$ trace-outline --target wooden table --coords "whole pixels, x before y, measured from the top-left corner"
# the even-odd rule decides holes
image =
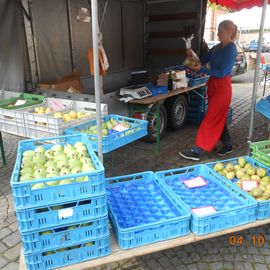
[[[147,105],[154,104],[158,102],[166,99],[170,97],[185,93],[202,87],[206,85],[206,83],[191,87],[179,88],[175,90],[169,91],[165,94],[161,94],[156,96],[152,96],[141,99],[136,99],[129,101],[129,103],[134,104]]]
[[[181,246],[193,243],[211,238],[217,237],[228,234],[232,234],[236,232],[260,226],[270,223],[270,218],[262,220],[247,224],[232,228],[209,234],[202,236],[197,236],[192,233],[184,237],[180,237],[165,241],[163,241],[148,245],[126,250],[121,250],[118,246],[111,231],[111,255],[103,257],[64,267],[57,268],[63,270],[88,270],[93,267],[96,267],[109,264],[115,262],[132,258],[164,250]],[[21,252],[19,270],[27,270],[25,263],[24,257],[22,251]],[[253,239],[249,239],[250,242]],[[223,244],[226,245],[226,243]]]
[[[152,96],[141,99],[135,99],[128,102],[130,104],[143,106],[147,106],[153,104],[157,104],[157,108],[156,112],[157,118],[157,138],[156,153],[160,153],[160,107],[160,102],[165,100],[168,98],[182,94],[205,86],[207,84],[203,83],[195,86],[182,88],[179,88],[175,90],[169,91],[165,94],[161,94],[156,96]],[[133,117],[133,113],[131,112],[134,110],[130,110],[130,116]]]

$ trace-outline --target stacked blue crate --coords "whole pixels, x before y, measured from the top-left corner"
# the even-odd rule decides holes
[[[208,108],[208,101],[206,95],[206,87],[203,87],[198,90],[195,90],[189,93],[188,100],[189,98],[188,118],[188,122],[191,123],[197,124],[201,122],[204,117],[206,112]]]
[[[208,109],[208,102],[206,94],[206,87],[202,87],[199,91],[194,91],[189,93],[189,99],[188,118],[188,122],[194,124],[200,124],[202,121]],[[233,111],[232,107],[229,107],[226,123],[228,124],[232,123]]]
[[[11,178],[11,185],[19,228],[21,235],[24,254],[28,270],[47,269],[52,269],[79,262],[103,256],[109,255],[110,251],[110,243],[107,204],[107,198],[104,179],[104,168],[91,147],[89,141],[85,135],[75,135],[71,136],[66,136],[36,140],[24,140],[19,143],[17,158]],[[85,146],[94,168],[85,170],[85,172],[70,172],[66,175],[30,180],[26,179],[22,180],[20,174],[22,159],[25,158],[24,151],[33,150],[40,146],[46,150],[50,150],[54,145],[55,140],[59,141],[59,145],[69,145],[73,146],[76,142],[82,142]]]

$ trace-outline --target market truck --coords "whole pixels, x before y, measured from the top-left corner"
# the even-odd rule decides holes
[[[92,45],[91,2],[86,0],[50,0],[46,1],[38,0],[30,1],[22,0],[21,5],[14,1],[9,1],[8,8],[11,16],[4,18],[4,26],[7,31],[0,31],[1,42],[0,59],[6,67],[4,72],[0,74],[0,89],[20,91],[30,91],[56,97],[87,101],[94,101],[94,77],[90,74],[88,53]],[[119,101],[118,94],[120,88],[129,85],[131,78],[130,73],[139,70],[146,70],[149,77],[157,75],[166,68],[182,64],[186,56],[185,42],[181,38],[195,34],[192,45],[195,52],[200,53],[207,4],[206,0],[104,0],[98,0],[98,6],[100,30],[103,37],[102,41],[109,63],[108,72],[102,78],[102,102],[108,104],[109,112],[118,113],[125,115],[129,113],[128,104]],[[188,95],[185,91],[161,100],[157,103],[145,105],[141,112],[142,116],[149,121],[147,140],[153,142],[157,139],[157,114],[160,118],[160,135],[164,135],[167,125],[174,129],[180,129],[187,120],[188,106],[189,101]],[[68,93],[62,90],[67,89],[67,85],[77,89],[76,93]],[[14,55],[7,59],[5,55]],[[159,107],[159,114],[155,113]],[[139,117],[139,112],[134,116]]]

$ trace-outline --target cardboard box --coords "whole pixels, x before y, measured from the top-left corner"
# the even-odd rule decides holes
[[[38,88],[43,89],[49,89],[67,92],[80,93],[84,92],[83,91],[83,88],[81,82],[81,73],[77,71],[78,72],[73,72],[65,75],[60,78],[59,80],[55,81],[47,82],[38,84]]]

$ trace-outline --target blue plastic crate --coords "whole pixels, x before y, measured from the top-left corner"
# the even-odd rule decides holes
[[[88,242],[83,241],[75,246],[70,246],[70,248],[66,250],[61,250],[57,252],[57,250],[52,250],[44,253],[40,252],[33,253],[29,254],[25,254],[25,259],[28,270],[41,270],[45,269],[48,270],[85,261],[109,255],[110,253],[110,238],[108,235],[107,237]],[[84,244],[88,244],[90,246],[83,246]]]
[[[19,143],[16,161],[11,178],[11,184],[15,208],[18,209],[23,209],[33,207],[39,207],[57,203],[65,202],[69,200],[88,198],[90,196],[95,196],[100,194],[104,194],[105,190],[104,173],[104,168],[95,153],[92,149],[89,141],[86,135],[76,135],[74,136],[65,136],[57,137],[58,142],[63,145],[67,143],[72,145],[79,141],[85,143],[88,153],[91,158],[96,171],[92,172],[86,172],[77,174],[61,176],[52,178],[47,178],[20,182],[19,180],[22,156],[24,151],[29,150],[33,150],[38,146],[43,146],[46,150],[51,148],[55,143],[51,144],[50,141],[53,141],[57,138],[45,138],[37,140],[24,140],[19,142]],[[53,182],[56,181],[63,180],[66,179],[73,179],[73,182],[69,184],[54,186],[50,185],[39,189],[32,189],[32,185],[39,183]],[[84,182],[76,182],[76,179],[81,177],[88,177],[88,181]]]
[[[175,198],[169,194],[166,188],[161,188],[162,184],[157,182],[154,172],[145,172],[142,173],[106,179],[107,186],[109,213],[111,222],[119,247],[123,249],[127,249],[185,235],[189,233],[189,229],[190,215],[187,209],[182,205],[177,203]]]
[[[159,86],[152,84],[147,84],[146,86],[151,92],[153,97],[154,96],[155,96],[167,93],[168,91],[168,87],[166,86]]]
[[[107,198],[106,194],[94,197],[90,197],[81,201],[70,201],[67,203],[51,205],[47,207],[43,206],[43,208],[33,208],[22,210],[16,210],[16,214],[19,228],[21,233],[26,233],[31,231],[42,230],[49,230],[55,226],[64,226],[73,222],[81,222],[79,223],[87,222],[91,219],[98,218],[103,216],[107,214]]]
[[[265,97],[267,98],[263,98],[258,101],[255,106],[256,111],[257,111],[267,118],[270,119],[270,96]]]
[[[142,120],[111,114],[103,117],[103,121],[107,121],[111,119],[111,118],[116,120],[120,122],[124,121],[132,127],[124,131],[119,132],[115,132],[107,136],[104,136],[102,142],[103,149],[103,153],[107,153],[145,136],[147,135],[147,129],[148,121]],[[76,126],[69,128],[64,132],[67,134],[81,134],[81,130],[86,129],[96,124],[96,120],[92,120],[92,121]],[[94,150],[98,151],[97,139],[97,135],[87,134],[91,145]]]
[[[101,237],[105,237],[109,235],[109,229],[108,214],[100,218],[89,220],[83,223],[77,223],[79,222],[69,224],[64,227],[62,226],[54,227],[49,230],[36,231],[31,233],[25,233],[21,234],[23,248],[25,254],[36,252],[44,252],[52,249],[56,249],[65,248],[68,246],[75,245],[83,240],[84,241],[91,241]]]
[[[247,194],[236,187],[236,186],[214,172],[208,167],[204,165],[198,165],[184,168],[157,172],[156,174],[160,177],[160,181],[164,181],[178,199],[179,203],[184,203],[190,210],[192,215],[191,222],[191,229],[195,234],[200,235],[208,234],[214,232],[233,227],[252,222],[256,220],[255,209],[256,211],[257,202]],[[192,179],[198,176],[202,176],[207,182],[206,186],[195,188],[187,188],[182,181]],[[218,212],[204,216],[199,216],[193,213],[191,209],[206,206],[212,206]]]
[[[270,216],[270,200],[265,200],[267,201],[257,201],[258,204],[256,208],[256,219],[260,219],[258,220],[269,218]],[[262,164],[256,160],[248,156],[244,156],[248,163],[251,163],[252,166],[259,167],[266,169],[268,175],[270,176],[270,168]],[[233,158],[231,159],[224,160],[218,161],[219,162],[226,163],[230,162],[236,165],[238,158]],[[213,167],[217,162],[210,162],[212,163],[207,163],[206,165],[213,169]],[[235,178],[231,181],[234,183],[237,181],[237,178]],[[223,178],[228,181],[225,177],[221,176]],[[243,191],[244,192],[250,196],[251,197],[247,192]],[[242,191],[241,189],[236,186],[238,189]],[[217,174],[214,170],[212,171]]]

